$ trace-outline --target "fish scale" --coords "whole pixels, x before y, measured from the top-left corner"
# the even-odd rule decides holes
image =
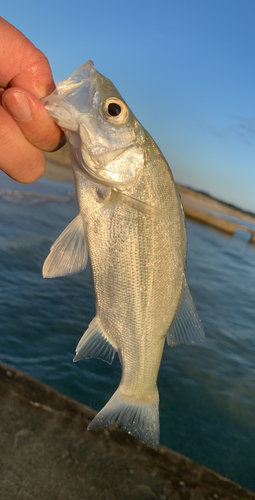
[[[79,213],[53,245],[43,267],[43,276],[49,278],[75,273],[85,268],[89,254],[95,294],[96,315],[88,327],[77,346],[75,361],[85,358],[96,357],[111,363],[117,351],[122,365],[122,375],[119,387],[105,406],[96,416],[87,428],[106,427],[115,421],[120,426],[149,445],[156,448],[159,442],[159,399],[157,387],[157,378],[165,340],[172,346],[183,343],[193,344],[203,339],[204,331],[185,278],[186,251],[186,236],[184,215],[178,191],[168,164],[154,141],[137,120],[112,83],[95,70],[92,62],[88,61],[67,79],[57,84],[55,92],[43,100],[48,113],[62,128],[70,145]]]

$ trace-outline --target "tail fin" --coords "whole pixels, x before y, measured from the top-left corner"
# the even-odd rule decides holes
[[[116,421],[117,426],[121,427],[129,433],[136,437],[146,444],[156,449],[159,443],[159,413],[158,409],[159,403],[158,391],[156,391],[155,398],[147,403],[140,400],[128,400],[122,396],[119,387],[101,411],[96,416],[88,426],[88,430],[99,427],[107,427]]]

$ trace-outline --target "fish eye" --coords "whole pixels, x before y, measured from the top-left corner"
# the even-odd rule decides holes
[[[121,113],[121,109],[120,105],[114,102],[113,102],[108,105],[108,113],[112,116],[117,116]]]
[[[112,97],[107,99],[104,103],[99,106],[99,112],[102,118],[110,123],[115,124],[124,124],[127,120],[129,113],[128,108],[124,102],[123,102],[119,99],[115,97]]]

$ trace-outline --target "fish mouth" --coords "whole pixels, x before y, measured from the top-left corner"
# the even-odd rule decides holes
[[[41,100],[51,117],[63,128],[74,131],[77,130],[77,125],[74,118],[77,118],[82,113],[88,113],[90,110],[90,104],[91,82],[95,80],[98,74],[92,61],[88,60],[66,79],[57,83],[56,88],[50,95]],[[80,90],[80,92],[75,92]]]
[[[66,79],[57,83],[56,86],[57,93],[61,96],[61,99],[65,99],[76,90],[83,85],[95,78],[98,72],[94,67],[93,61],[88,60]]]

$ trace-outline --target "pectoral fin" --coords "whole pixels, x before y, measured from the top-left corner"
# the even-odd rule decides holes
[[[180,344],[194,344],[199,342],[203,340],[205,335],[202,323],[197,311],[188,286],[185,276],[184,275],[181,294],[178,306],[172,323],[168,331],[167,336],[167,341],[168,345],[172,346]]]
[[[88,256],[88,245],[85,227],[82,217],[79,213],[62,233],[53,245],[47,258],[44,263],[42,272],[44,278],[51,278],[73,274],[80,272],[86,267]]]
[[[76,350],[76,355],[73,361],[77,361],[84,358],[98,358],[111,364],[112,363],[117,349],[114,347],[108,338],[101,324],[100,319],[96,316],[91,322],[88,328],[85,332],[78,344]]]
[[[119,203],[123,204],[144,215],[152,217],[161,217],[162,215],[161,211],[156,207],[147,203],[134,198],[130,196],[120,192],[112,189],[110,195],[103,201],[106,206],[108,206]]]

